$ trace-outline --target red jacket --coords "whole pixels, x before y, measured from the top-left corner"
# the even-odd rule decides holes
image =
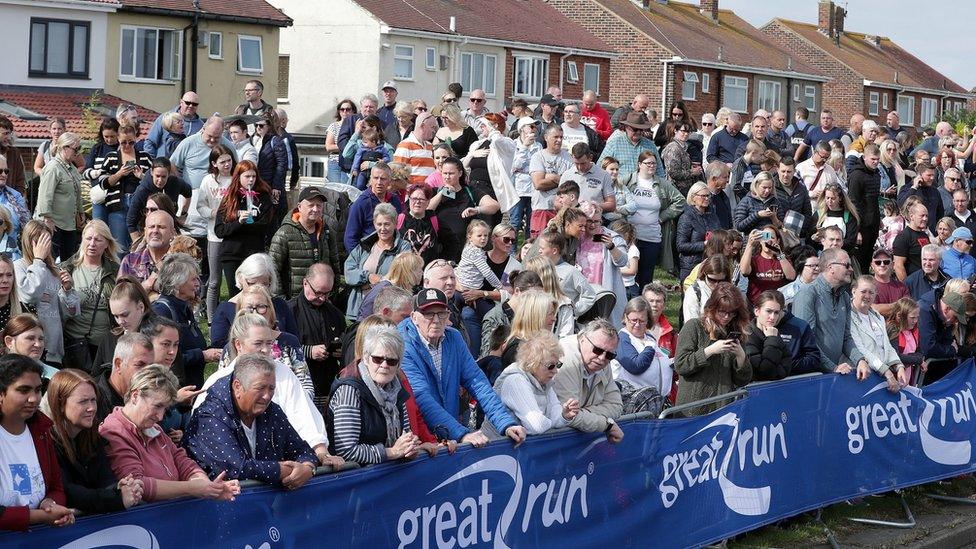
[[[595,130],[600,137],[605,141],[609,138],[613,130],[611,123],[611,117],[607,112],[599,103],[595,103],[593,110],[588,110],[580,103],[581,113],[581,122]]]
[[[38,410],[27,422],[27,426],[34,444],[46,489],[45,498],[49,498],[61,505],[66,505],[66,495],[62,484],[60,467],[53,439],[50,432],[53,422],[45,415]],[[25,506],[9,507],[0,506],[0,530],[14,530],[27,531],[29,526],[29,508]]]

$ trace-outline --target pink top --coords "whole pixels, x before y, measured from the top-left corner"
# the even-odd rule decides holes
[[[160,433],[152,438],[147,438],[123,413],[121,407],[116,407],[99,428],[99,433],[108,443],[107,453],[114,473],[120,479],[130,474],[135,478],[144,480],[144,500],[155,501],[156,489],[156,480],[185,481],[195,474],[204,472],[186,453],[182,448],[177,447],[158,425],[154,426]]]
[[[583,238],[580,243],[577,255],[577,264],[579,265],[584,276],[591,284],[603,285],[604,256],[607,250],[605,244],[593,242],[591,238]]]
[[[429,175],[428,175],[425,181],[428,186],[434,189],[444,186],[443,178],[440,172],[436,170]]]

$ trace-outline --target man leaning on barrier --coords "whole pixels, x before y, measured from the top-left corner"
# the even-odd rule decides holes
[[[186,433],[186,445],[188,452],[211,477],[225,471],[228,479],[255,480],[292,489],[300,488],[312,477],[318,460],[311,448],[299,435],[289,422],[282,408],[272,401],[275,388],[275,366],[272,359],[257,353],[238,356],[232,375],[218,381],[208,390],[208,397],[193,415]]]
[[[619,443],[625,434],[616,422],[623,410],[621,395],[608,366],[615,357],[618,344],[618,332],[609,321],[601,318],[588,322],[578,335],[569,335],[559,340],[563,351],[562,365],[556,375],[553,382],[558,400],[562,403],[574,398],[579,404],[579,413],[567,422],[569,426],[584,432],[604,432],[611,443]]]

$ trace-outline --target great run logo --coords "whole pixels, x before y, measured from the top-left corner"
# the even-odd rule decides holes
[[[91,533],[60,547],[59,549],[86,549],[104,547],[122,547],[134,549],[160,549],[160,545],[153,533],[143,527],[129,524],[110,527]]]
[[[508,455],[498,455],[483,459],[453,474],[429,491],[427,495],[434,494],[443,488],[468,477],[490,473],[499,473],[508,477],[500,486],[486,478],[481,479],[480,492],[456,501],[445,500],[438,503],[404,511],[399,516],[397,527],[398,547],[446,548],[456,546],[463,547],[491,543],[495,549],[510,549],[505,538],[521,512],[520,528],[524,534],[532,524],[540,522],[546,528],[588,516],[587,497],[587,478],[592,472],[592,464],[584,475],[566,477],[528,485],[524,491],[525,482],[518,461]],[[492,509],[502,505],[502,511],[494,523]],[[508,478],[514,485],[508,489]]]
[[[913,387],[904,387],[899,393],[897,402],[865,404],[847,408],[845,415],[847,428],[848,450],[855,455],[861,452],[872,438],[880,440],[890,436],[903,436],[918,433],[923,452],[928,459],[943,465],[965,465],[970,463],[972,452],[970,440],[955,441],[945,440],[934,435],[931,431],[943,429],[948,426],[969,423],[976,414],[976,399],[973,394],[971,382],[966,382],[966,388],[942,398],[930,399],[923,397],[920,389]],[[917,424],[913,422],[912,407],[920,402],[923,407]],[[881,382],[865,393],[865,397],[876,392],[886,390],[888,384]]]
[[[717,481],[723,497],[724,504],[731,510],[741,515],[754,516],[767,514],[771,500],[771,486],[751,487],[740,486],[728,478],[730,471],[735,463],[741,473],[748,467],[760,467],[788,457],[785,429],[786,415],[782,414],[780,422],[741,430],[738,414],[729,412],[719,417],[683,441],[686,442],[708,431],[713,435],[699,447],[667,455],[662,462],[664,476],[659,486],[664,507],[669,508],[675,504],[681,493],[694,487]],[[732,458],[738,456],[737,462]]]

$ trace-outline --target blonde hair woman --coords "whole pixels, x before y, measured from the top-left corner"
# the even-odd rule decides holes
[[[538,256],[524,263],[525,270],[532,271],[539,275],[546,293],[548,293],[557,304],[556,324],[554,330],[557,337],[562,337],[575,332],[575,313],[573,304],[561,289],[560,282],[553,263],[546,257]]]
[[[361,321],[374,313],[374,301],[382,290],[392,285],[404,289],[413,294],[422,281],[424,264],[422,257],[411,251],[404,251],[394,257],[388,272],[377,284],[373,286],[363,299],[362,305],[359,311],[358,320]]]
[[[23,257],[14,262],[15,279],[20,299],[35,311],[48,341],[46,361],[59,366],[64,358],[63,318],[77,315],[80,304],[80,299],[74,288],[72,277],[55,266],[52,252],[53,240],[52,232],[43,222],[32,220],[26,224],[21,236]]]
[[[456,103],[444,105],[441,114],[441,119],[444,123],[444,127],[440,128],[435,135],[434,143],[444,143],[450,146],[456,156],[461,159],[466,156],[472,144],[479,139],[477,133],[467,122],[461,110]]]
[[[73,163],[73,159],[80,149],[81,141],[79,136],[71,132],[64,132],[51,145],[52,162],[48,163],[42,171],[35,210],[35,217],[44,221],[53,234],[52,241],[55,256],[65,260],[78,250],[80,237],[78,231],[84,220],[81,201],[81,191],[82,175]]]
[[[511,299],[510,304],[514,312],[509,336],[506,341],[501,358],[501,366],[505,367],[515,362],[518,349],[520,345],[538,332],[552,333],[556,321],[557,307],[557,302],[550,294],[537,290],[532,290],[519,294]]]
[[[905,173],[900,164],[899,157],[899,147],[897,142],[891,139],[885,139],[881,144],[880,149],[881,150],[879,167],[881,179],[881,190],[884,197],[895,197],[904,184],[906,177]]]

